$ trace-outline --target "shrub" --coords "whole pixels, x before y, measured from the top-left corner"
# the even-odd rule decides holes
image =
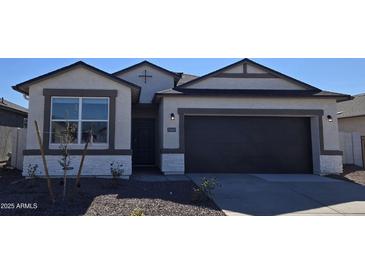
[[[27,177],[31,178],[32,179],[33,179],[37,177],[39,172],[38,170],[38,166],[37,164],[31,165],[33,164],[29,164],[27,168]]]
[[[200,185],[200,190],[206,194],[206,195],[210,196],[214,193],[213,192],[217,186],[220,186],[217,181],[216,178],[208,178],[204,177],[200,180],[202,180],[201,187]]]
[[[110,171],[112,176],[114,180],[116,180],[122,176],[124,171],[123,168],[123,164],[119,163],[121,162],[113,161],[114,162],[110,163]]]
[[[140,208],[136,208],[131,212],[130,216],[145,216],[143,210]]]
[[[206,197],[204,193],[202,192],[201,188],[197,187],[194,187],[191,194],[192,196],[191,198],[192,202],[199,202],[204,201],[202,200],[206,199]]]

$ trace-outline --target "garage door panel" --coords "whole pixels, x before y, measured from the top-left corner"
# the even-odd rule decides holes
[[[233,117],[225,116],[221,117],[217,116],[187,116],[185,119],[185,166],[187,172],[246,172],[269,173],[312,173],[312,159],[310,133],[310,122],[309,118],[290,117]]]

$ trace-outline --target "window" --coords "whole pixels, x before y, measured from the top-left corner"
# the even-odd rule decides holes
[[[72,130],[72,143],[77,144],[81,144],[85,143],[91,134],[92,143],[106,144],[108,143],[109,111],[109,98],[95,98],[83,97],[79,98],[73,97],[52,97],[51,122],[51,144],[58,144],[62,143],[62,137],[66,130],[67,124]]]

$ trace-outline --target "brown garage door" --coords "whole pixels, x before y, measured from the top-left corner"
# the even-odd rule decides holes
[[[185,116],[185,164],[186,172],[230,172],[235,173],[239,172],[246,173],[312,173],[312,154],[311,145],[310,122],[309,118],[295,117],[264,117],[196,116]]]

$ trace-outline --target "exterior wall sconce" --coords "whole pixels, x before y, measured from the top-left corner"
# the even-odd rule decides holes
[[[329,122],[333,122],[333,119],[331,115],[327,115],[327,118]]]
[[[170,114],[170,119],[173,120],[175,120],[175,114],[173,113]]]

